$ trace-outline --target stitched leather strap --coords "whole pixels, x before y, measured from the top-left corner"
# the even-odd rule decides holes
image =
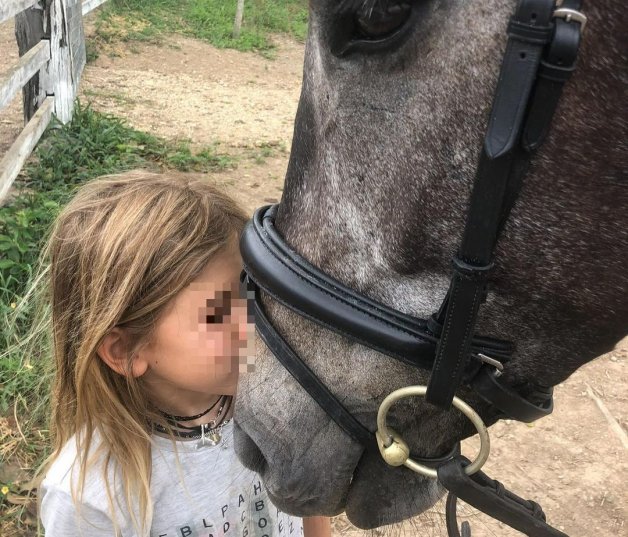
[[[539,504],[533,501],[523,499],[507,489],[504,485],[492,479],[480,470],[470,476],[465,475],[464,467],[469,464],[469,460],[461,456],[452,459],[438,468],[438,480],[449,492],[446,508],[446,518],[449,537],[459,535],[457,529],[455,505],[458,498],[493,518],[502,522],[522,533],[531,537],[568,537],[566,534],[548,524],[545,514]]]
[[[580,23],[568,22],[562,19],[556,19],[554,37],[540,66],[538,78],[535,88],[523,136],[523,147],[530,152],[536,150],[543,142],[547,135],[565,84],[575,70],[576,59],[581,37]],[[577,10],[581,9],[581,0],[564,1],[562,7]]]
[[[261,338],[274,355],[286,369],[340,428],[356,442],[379,455],[379,450],[374,433],[361,424],[344,406],[340,401],[314,373],[277,331],[268,318],[259,295],[259,288],[256,289],[255,310],[256,328]],[[437,468],[460,453],[460,446],[458,442],[448,453],[437,457],[423,457],[412,454],[413,459],[430,467]]]
[[[522,422],[529,423],[552,413],[553,407],[552,389],[548,388],[538,395],[535,402],[530,401],[509,387],[500,382],[499,373],[492,367],[484,365],[472,380],[471,387],[487,402],[502,412],[504,416]]]
[[[265,331],[264,339],[273,352],[285,363],[300,361],[300,357],[280,343],[281,338],[264,313],[258,286],[276,300],[301,315],[360,344],[368,346],[411,365],[429,370],[433,362],[436,344],[442,332],[441,326],[433,317],[426,321],[403,314],[345,287],[342,283],[319,271],[290,248],[274,229],[274,222],[277,206],[259,208],[241,236],[241,250],[247,279],[255,293],[255,306],[258,312],[257,325]],[[482,398],[494,406],[503,417],[518,419],[525,415],[525,420],[546,415],[546,409],[551,406],[551,391],[548,395],[549,402],[544,398],[532,402],[512,389],[501,385],[498,380],[488,383],[475,382],[476,377],[483,369],[480,360],[472,360],[464,371],[463,382],[472,386]],[[514,348],[511,343],[474,335],[471,348],[472,355],[485,354],[507,362]],[[465,278],[476,278],[471,268],[459,263],[457,268]],[[318,400],[317,390],[305,387],[316,386],[316,381],[306,381],[301,384]],[[327,404],[333,410],[334,400],[324,394],[325,403],[318,403],[327,410]],[[295,373],[287,366],[297,379],[306,377],[304,373]],[[363,332],[365,323],[369,323],[369,332]],[[422,359],[417,361],[418,352],[424,352]],[[400,333],[408,339],[400,343]]]
[[[470,358],[470,342],[474,332],[480,305],[485,295],[485,286],[492,262],[493,251],[502,228],[518,195],[533,150],[542,143],[554,113],[562,87],[573,67],[579,42],[580,25],[559,20],[552,25],[554,0],[520,0],[517,10],[509,26],[509,39],[501,70],[488,128],[477,172],[462,242],[454,263],[455,269],[449,291],[435,319],[443,327],[426,397],[428,401],[444,409],[450,408],[453,397],[462,380],[464,371]],[[566,67],[558,65],[564,56],[569,61]],[[541,63],[544,48],[548,49],[545,60]]]
[[[276,206],[259,208],[241,236],[240,247],[245,269],[252,280],[275,299],[295,312],[328,329],[347,337],[356,342],[393,357],[409,365],[429,370],[432,366],[434,353],[438,338],[428,330],[426,321],[399,312],[352,290],[319,270],[289,247],[278,234],[274,226]],[[478,335],[471,342],[472,352],[492,355],[506,361],[514,349],[511,343]],[[477,371],[477,367],[469,366],[468,377]]]
[[[333,420],[341,428],[355,441],[361,444],[367,449],[377,452],[378,450],[374,434],[364,427],[340,402],[294,351],[280,335],[271,323],[267,316],[258,293],[256,293],[255,309],[256,329],[264,342],[280,362],[307,392],[312,395],[317,403]]]

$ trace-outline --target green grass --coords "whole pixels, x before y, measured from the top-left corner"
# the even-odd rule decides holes
[[[219,154],[214,146],[193,152],[188,142],[172,143],[132,128],[114,116],[98,113],[77,103],[73,121],[64,126],[52,124],[17,184],[18,194],[8,205],[0,208],[0,315],[3,321],[0,331],[0,353],[16,342],[18,335],[5,329],[10,317],[15,317],[14,313],[26,292],[34,270],[45,233],[60,208],[77,186],[95,177],[140,167],[158,169],[175,169],[180,171],[207,172],[226,169],[235,166],[235,160],[227,155]],[[6,389],[4,374],[0,369],[0,383],[5,387],[0,395],[0,412],[6,411],[11,392]],[[27,324],[27,314],[16,317],[18,329]]]
[[[142,41],[162,43],[165,35],[172,33],[178,33],[207,41],[216,47],[225,48],[232,48],[243,51],[257,51],[267,54],[274,49],[270,36],[274,34],[286,34],[300,41],[304,41],[307,31],[307,23],[308,13],[306,0],[245,0],[245,8],[241,33],[238,39],[233,38],[233,27],[237,0],[156,0],[149,2],[142,0],[110,0],[99,13],[96,25],[97,40],[104,44],[110,44],[120,41]]]
[[[7,468],[35,469],[47,452],[46,418],[49,408],[50,363],[48,359],[48,343],[42,330],[32,330],[35,314],[33,276],[37,271],[40,253],[48,229],[61,208],[78,186],[98,176],[140,167],[144,168],[202,172],[222,170],[236,165],[234,158],[219,153],[214,145],[193,152],[188,142],[172,143],[132,128],[114,116],[98,113],[77,103],[73,120],[68,125],[52,124],[16,183],[17,192],[6,206],[0,206],[0,534],[32,535],[35,530],[26,523],[35,520],[23,504],[13,503],[16,494],[24,494],[23,483],[10,476]]]

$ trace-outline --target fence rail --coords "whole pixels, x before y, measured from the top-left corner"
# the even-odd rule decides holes
[[[13,181],[20,171],[24,163],[33,150],[49,123],[54,109],[54,97],[46,97],[37,111],[22,131],[0,163],[0,185],[2,185],[0,192],[0,200],[4,197]]]
[[[108,0],[85,0],[82,5],[82,15],[85,15],[101,5],[107,1]]]
[[[39,3],[38,0],[3,0],[2,4],[0,4],[0,23],[5,22],[19,13],[28,9]]]
[[[0,0],[0,23],[15,17],[16,34],[21,55],[19,60],[0,76],[0,111],[7,106],[21,89],[23,93],[25,127],[0,161],[0,204],[48,125],[53,114],[64,123],[71,119],[75,99],[86,59],[83,25],[83,16],[103,4],[106,0],[8,0]]]
[[[47,40],[42,40],[25,54],[20,58],[19,62],[10,69],[4,79],[0,80],[0,109],[5,107],[13,98],[18,91],[36,74],[47,64],[50,59],[50,44]]]

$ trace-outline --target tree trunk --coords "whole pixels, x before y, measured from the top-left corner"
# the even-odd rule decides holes
[[[237,0],[237,5],[234,26],[233,35],[234,39],[238,39],[240,35],[244,9],[244,0]]]

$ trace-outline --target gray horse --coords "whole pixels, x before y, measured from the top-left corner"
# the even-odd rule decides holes
[[[447,291],[451,275],[450,260],[460,241],[475,170],[506,41],[506,27],[516,0],[373,0],[367,1],[311,0],[303,83],[289,167],[276,225],[289,244],[309,261],[352,288],[405,313],[426,319],[437,310]],[[585,3],[588,19],[576,74],[567,86],[547,140],[537,156],[500,240],[488,298],[481,310],[477,332],[516,342],[517,352],[504,373],[510,383],[559,384],[584,363],[610,350],[627,333],[628,245],[628,67],[627,50],[628,6],[622,0],[598,0]],[[255,373],[242,377],[238,399],[236,438],[239,454],[246,465],[260,472],[277,507],[300,515],[346,513],[355,526],[370,528],[408,518],[430,507],[444,492],[435,481],[418,477],[407,469],[389,467],[341,431],[260,342]],[[267,298],[267,308],[277,329],[355,416],[373,432],[377,409],[383,398],[398,387],[426,383],[427,374],[320,328]],[[396,405],[391,418],[414,452],[431,457],[447,451],[456,441],[473,433],[470,424],[456,412],[445,412],[417,399]],[[458,394],[486,416],[486,405],[464,387]]]

